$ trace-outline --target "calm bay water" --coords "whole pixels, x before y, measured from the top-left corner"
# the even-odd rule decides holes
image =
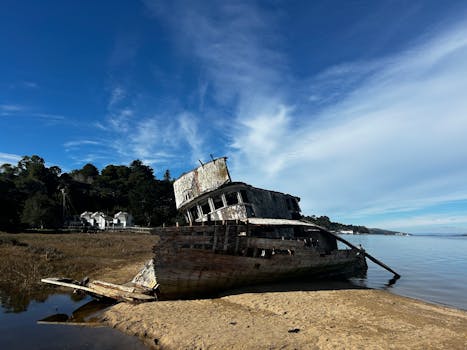
[[[424,235],[402,236],[358,235],[344,235],[343,238],[355,244],[362,244],[366,251],[392,268],[402,276],[393,286],[387,286],[388,281],[393,275],[368,260],[369,269],[366,279],[354,280],[353,283],[376,289],[385,289],[393,293],[462,309],[467,310],[467,236],[436,236]]]

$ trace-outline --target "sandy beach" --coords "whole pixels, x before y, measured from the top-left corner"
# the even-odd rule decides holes
[[[177,301],[162,301],[136,305],[121,303],[110,308],[103,315],[103,322],[128,334],[138,336],[153,348],[172,349],[394,349],[467,349],[467,312],[460,310],[439,306],[377,290],[342,289],[334,290],[279,291],[236,294],[212,299]]]

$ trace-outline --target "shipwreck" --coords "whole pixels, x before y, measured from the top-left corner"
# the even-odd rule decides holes
[[[337,235],[317,225],[302,220],[298,197],[274,191],[257,188],[242,182],[232,182],[225,156],[201,165],[197,168],[180,176],[173,184],[177,209],[185,216],[186,225],[152,228],[151,233],[160,236],[159,243],[153,247],[153,257],[129,283],[123,286],[97,281],[77,283],[65,279],[55,278],[44,279],[43,282],[75,288],[96,296],[104,296],[119,300],[139,302],[161,299],[187,298],[210,294],[242,286],[300,278],[346,277],[361,276],[367,271],[366,257],[392,272],[396,280],[401,276],[362,249],[353,245]],[[347,248],[338,248],[338,241],[345,244]]]

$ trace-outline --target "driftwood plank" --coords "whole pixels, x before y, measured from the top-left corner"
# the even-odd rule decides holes
[[[75,290],[80,290],[93,295],[101,296],[117,300],[121,300],[133,302],[144,302],[157,300],[156,296],[149,295],[138,292],[135,292],[136,289],[132,287],[124,286],[101,281],[92,281],[87,284],[87,286],[83,286],[76,283],[72,283],[69,279],[53,278],[40,279],[42,282],[56,285],[71,288]]]

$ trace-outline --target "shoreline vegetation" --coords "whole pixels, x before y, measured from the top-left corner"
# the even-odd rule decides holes
[[[291,349],[295,348],[338,349],[358,348],[437,349],[467,349],[467,312],[395,295],[385,291],[355,288],[343,282],[298,282],[294,284],[279,284],[247,288],[234,291],[225,296],[198,300],[161,301],[136,305],[122,303],[112,306],[101,315],[100,322],[130,335],[139,337],[151,348],[176,349],[180,348],[239,349]],[[146,260],[152,256],[151,249],[158,237],[142,233],[115,233],[38,234],[24,233],[16,234],[0,233],[0,285],[2,305],[8,310],[18,312],[26,310],[31,300],[43,300],[59,289],[40,283],[40,277],[65,276],[79,280],[86,276],[116,283],[124,283],[134,276]]]

